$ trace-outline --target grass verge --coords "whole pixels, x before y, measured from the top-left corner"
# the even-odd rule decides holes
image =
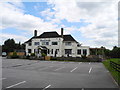
[[[120,59],[115,58],[113,59],[107,59],[107,60],[102,62],[105,66],[110,72],[113,77],[120,87],[120,72],[115,71],[115,69],[113,69],[110,65],[110,61],[112,61],[116,63],[120,64]]]

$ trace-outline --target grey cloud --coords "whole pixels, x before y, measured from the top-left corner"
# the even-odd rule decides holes
[[[77,5],[81,8],[87,9],[88,10],[92,10],[96,8],[96,7],[100,7],[102,3],[96,2],[78,2]]]
[[[101,35],[102,38],[102,36],[106,38],[110,38],[111,37],[112,38],[117,36],[116,33],[112,33],[106,32]]]

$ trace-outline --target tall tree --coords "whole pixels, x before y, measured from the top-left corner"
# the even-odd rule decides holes
[[[116,58],[120,58],[120,48],[116,46],[114,46],[111,52],[111,57]]]
[[[12,52],[18,50],[22,50],[20,49],[25,50],[25,45],[20,43],[19,41],[19,43],[15,43],[14,39],[9,39],[5,41],[4,44],[3,46],[2,44],[2,51],[4,52],[8,52],[6,53]]]
[[[5,41],[3,46],[2,47],[2,51],[4,52],[8,52],[6,53],[10,52],[13,52],[15,47],[15,43],[14,39],[9,39]]]

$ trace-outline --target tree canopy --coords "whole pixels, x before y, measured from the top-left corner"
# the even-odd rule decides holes
[[[2,44],[2,52],[8,52],[6,53],[12,52],[18,50],[22,50],[20,49],[25,50],[25,45],[20,43],[19,41],[19,43],[15,43],[15,40],[13,39],[9,39],[5,41],[4,44],[3,46]]]

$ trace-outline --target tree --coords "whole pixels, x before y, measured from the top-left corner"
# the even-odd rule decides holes
[[[2,44],[2,51],[4,52],[8,52],[6,53],[11,52],[13,52],[15,47],[15,43],[14,39],[9,39],[5,41],[4,44],[3,46]]]
[[[20,42],[15,44],[15,48],[16,50],[20,50],[21,49],[21,45]]]
[[[25,44],[21,44],[21,49],[25,50]]]
[[[120,48],[116,46],[114,46],[111,52],[112,53],[110,53],[112,58],[120,58]]]
[[[20,49],[25,50],[25,45],[20,43],[19,41],[19,43],[15,43],[14,39],[9,39],[5,41],[4,44],[3,46],[2,44],[2,52],[7,52],[5,53],[13,52],[17,50],[22,50]]]
[[[103,52],[105,56],[113,58],[120,58],[120,47],[114,46],[112,50],[106,49],[106,48],[102,46],[101,48],[105,51]]]
[[[110,57],[111,55],[111,51],[108,49],[104,49],[104,53],[106,57],[107,56]]]

